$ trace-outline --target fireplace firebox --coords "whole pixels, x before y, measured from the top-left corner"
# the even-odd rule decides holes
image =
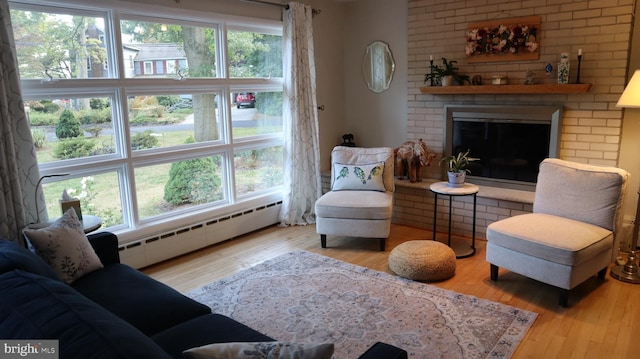
[[[557,106],[469,105],[445,105],[445,156],[470,149],[470,156],[479,159],[470,163],[467,179],[475,184],[534,191],[540,162],[546,157],[557,157],[558,153],[562,108]]]

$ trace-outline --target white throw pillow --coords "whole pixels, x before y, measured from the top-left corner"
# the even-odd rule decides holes
[[[216,343],[190,349],[183,352],[183,358],[188,359],[269,359],[331,359],[334,351],[334,343],[300,343],[278,342],[232,342],[230,343]]]
[[[31,230],[27,229],[23,232],[34,248],[37,254],[47,263],[51,266],[65,283],[69,284],[78,278],[88,273],[104,267],[90,244],[84,232],[83,225],[79,220],[74,209],[70,208],[58,219],[55,222],[44,228]]]
[[[375,163],[354,165],[346,164],[334,163],[333,174],[334,176],[332,190],[336,191],[345,190],[362,190],[385,191],[383,179],[384,167],[385,162],[379,162]]]

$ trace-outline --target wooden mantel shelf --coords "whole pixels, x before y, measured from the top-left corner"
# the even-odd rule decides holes
[[[536,84],[532,85],[479,85],[457,86],[438,86],[420,87],[421,93],[426,94],[443,95],[454,94],[558,94],[585,93],[590,90],[591,84]]]

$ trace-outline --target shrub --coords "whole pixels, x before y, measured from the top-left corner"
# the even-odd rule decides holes
[[[45,147],[46,141],[46,131],[42,129],[39,129],[35,128],[31,130],[32,138],[33,138],[34,146],[38,149],[42,149]]]
[[[60,139],[72,138],[82,136],[83,132],[80,126],[80,122],[78,121],[70,110],[66,109],[60,115],[58,123],[55,130],[56,136]]]
[[[130,122],[133,125],[138,125],[153,124],[157,123],[156,119],[145,114],[141,113],[135,116]]]
[[[97,110],[104,109],[109,107],[109,102],[108,98],[91,98],[90,101],[90,105],[91,109]]]
[[[115,153],[115,149],[113,145],[109,142],[105,141],[99,145],[94,145],[94,149],[95,150],[91,151],[90,155],[99,155]]]
[[[212,158],[206,157],[176,162],[172,164],[169,175],[169,179],[164,190],[164,200],[173,205],[206,203],[221,198],[220,189],[222,181],[216,172],[216,166]],[[191,136],[185,143],[192,143],[196,141]]]
[[[37,112],[31,111],[28,116],[29,122],[32,126],[52,126],[57,124],[59,117],[54,114],[51,114],[43,112]]]
[[[282,92],[260,92],[255,94],[256,98],[256,108],[259,113],[275,116],[282,116]]]
[[[180,101],[180,96],[172,95],[173,96],[168,96],[158,95],[160,96],[156,96],[158,104],[165,107],[168,107],[175,104],[179,101]]]
[[[40,101],[30,101],[28,102],[32,111],[44,113],[56,113],[60,108],[60,106],[56,104],[49,100],[44,100]]]
[[[79,119],[82,124],[94,124],[111,123],[111,109],[107,107],[102,109],[94,110],[81,110],[76,113],[76,115]]]
[[[86,130],[85,131],[90,133],[93,137],[97,137],[99,136],[103,129],[101,126],[92,126],[84,129]]]
[[[154,133],[150,130],[146,130],[143,132],[137,133],[131,137],[131,146],[132,150],[137,150],[153,148],[158,146],[158,139],[152,135]]]
[[[93,141],[86,139],[82,137],[79,137],[59,142],[55,149],[53,154],[55,158],[60,159],[68,159],[86,157],[90,155],[94,149],[94,145]]]
[[[219,189],[222,183],[221,178],[215,173],[216,167],[211,157],[200,158],[176,162],[172,164],[169,175],[169,180],[164,189],[164,199],[169,203],[173,205],[206,203],[215,200],[219,198]]]

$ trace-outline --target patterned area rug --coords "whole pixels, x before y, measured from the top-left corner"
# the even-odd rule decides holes
[[[407,350],[411,358],[509,358],[536,318],[537,314],[498,303],[469,296],[354,265],[302,250],[295,250],[186,294],[211,307],[213,311],[233,318],[277,340],[297,342],[335,342],[335,359],[356,358],[377,341],[385,342]]]

